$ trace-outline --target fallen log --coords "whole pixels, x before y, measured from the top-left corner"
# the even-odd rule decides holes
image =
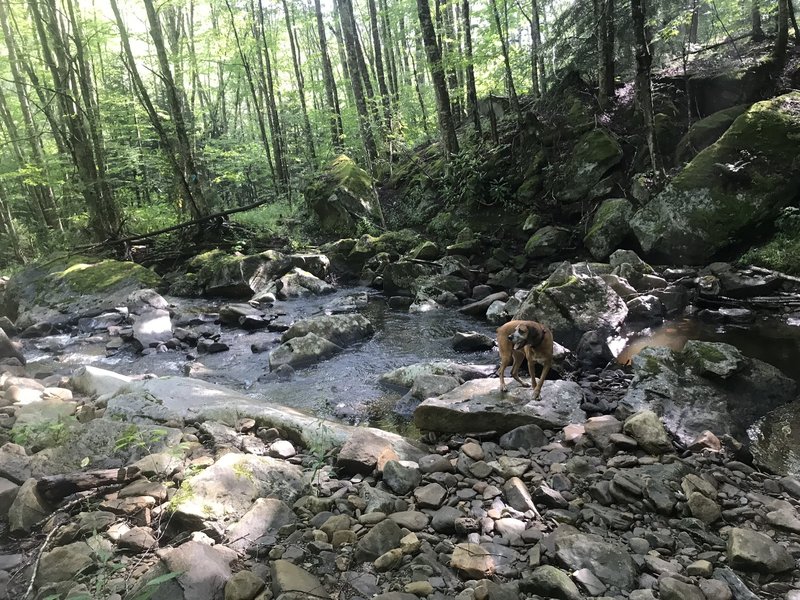
[[[78,492],[116,484],[124,484],[134,480],[139,476],[141,470],[136,467],[124,467],[119,469],[111,469],[47,476],[40,478],[36,483],[37,490],[44,498],[50,502],[57,504],[67,497]]]

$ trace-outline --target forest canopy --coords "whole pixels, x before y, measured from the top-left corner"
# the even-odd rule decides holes
[[[634,79],[640,91],[649,86],[650,70],[687,63],[703,46],[774,35],[778,59],[795,12],[790,0],[760,3],[756,0],[630,0],[449,0],[0,0],[3,42],[0,60],[0,236],[0,261],[26,261],[55,248],[150,231],[231,208],[265,202],[288,214],[299,205],[299,193],[333,157],[345,152],[379,179],[420,144],[435,142],[446,157],[482,144],[481,117],[496,118],[496,103],[506,118],[522,118],[522,110],[572,70],[596,85],[598,106],[605,109],[617,93],[617,81]]]

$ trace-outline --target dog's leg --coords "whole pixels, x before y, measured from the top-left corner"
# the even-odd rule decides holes
[[[507,388],[504,377],[505,371],[508,366],[509,362],[509,357],[505,355],[502,355],[500,365],[498,369],[498,372],[500,380],[500,384],[501,392],[507,392]]]
[[[544,382],[550,369],[552,363],[552,359],[545,361],[543,368],[539,381],[534,391],[534,399],[538,399],[541,393],[541,389]]]
[[[511,374],[514,379],[523,387],[530,387],[530,384],[527,383],[520,379],[519,374],[518,374],[521,367],[524,356],[525,356],[523,352],[518,350],[514,350],[513,353],[514,360],[512,369]]]
[[[525,346],[525,357],[527,361],[529,374],[531,379],[531,386],[537,390],[537,383],[535,373],[536,361],[535,361],[533,349],[529,346]]]

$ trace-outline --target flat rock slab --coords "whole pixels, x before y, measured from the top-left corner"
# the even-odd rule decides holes
[[[425,400],[414,412],[414,424],[421,429],[439,432],[460,433],[491,430],[505,432],[523,425],[535,424],[545,429],[559,429],[572,422],[579,422],[586,418],[580,407],[584,396],[579,384],[566,381],[546,381],[542,389],[541,398],[535,402],[532,398],[532,390],[512,383],[507,393],[501,393],[499,379],[481,379],[469,381],[448,393]]]

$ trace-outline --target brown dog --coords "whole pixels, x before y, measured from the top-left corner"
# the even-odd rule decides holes
[[[513,320],[503,325],[497,329],[497,342],[500,354],[499,374],[502,393],[507,391],[504,376],[505,369],[513,362],[511,373],[512,377],[524,387],[534,386],[534,399],[539,399],[543,383],[546,378],[552,364],[553,352],[553,338],[552,333],[546,326],[534,321]],[[518,373],[524,357],[527,361],[532,383],[528,384],[519,379]],[[535,374],[535,366],[537,362],[543,365],[541,376],[537,384]]]

